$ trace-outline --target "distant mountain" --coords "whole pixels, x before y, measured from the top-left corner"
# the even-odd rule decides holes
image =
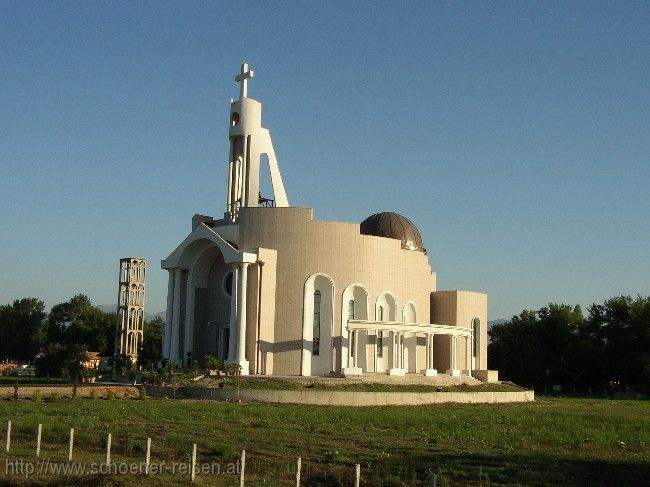
[[[117,305],[111,305],[107,304],[105,305],[100,305],[94,306],[99,310],[106,313],[115,313],[117,309]],[[158,312],[154,314],[145,311],[145,320],[150,321],[158,317],[162,318],[164,320],[166,316],[166,312],[164,311]]]

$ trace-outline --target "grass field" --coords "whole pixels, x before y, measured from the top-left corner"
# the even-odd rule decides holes
[[[218,461],[224,469],[237,459],[240,449],[247,449],[246,485],[292,485],[295,456],[303,457],[303,485],[350,485],[354,463],[362,464],[362,486],[424,486],[432,473],[437,475],[439,485],[648,485],[650,474],[650,402],[582,399],[538,398],[535,403],[504,405],[445,405],[418,407],[353,408],[178,400],[90,399],[57,399],[53,401],[0,400],[4,448],[4,421],[12,419],[12,445],[9,454],[0,451],[0,485],[175,485],[187,483],[188,476],[177,472],[148,476],[136,475],[30,476],[12,474],[11,467],[17,459],[35,463],[35,439],[38,422],[44,424],[41,456],[54,463],[67,461],[68,428],[75,427],[75,458],[76,462],[103,462],[106,434],[112,432],[112,462],[143,462],[147,436],[152,438],[152,462],[188,462],[192,443],[197,443],[199,465]],[[237,476],[197,474],[196,485],[237,485]]]

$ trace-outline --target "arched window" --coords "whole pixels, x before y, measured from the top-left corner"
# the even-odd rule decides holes
[[[314,293],[314,307],[313,330],[313,343],[312,354],[318,356],[320,349],[320,335],[321,313],[321,293],[318,289]]]
[[[383,306],[379,306],[378,308],[377,317],[378,321],[383,321],[384,319],[384,310]]]
[[[472,322],[473,341],[472,344],[472,356],[475,357],[477,356],[477,352],[479,348],[480,332],[480,319],[477,317],[475,317]]]
[[[230,298],[232,297],[233,287],[233,271],[229,271],[225,276],[223,280],[223,284],[222,288],[225,295]]]

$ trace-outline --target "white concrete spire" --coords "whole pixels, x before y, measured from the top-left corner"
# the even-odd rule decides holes
[[[235,76],[235,81],[240,83],[240,100],[247,97],[248,79],[254,78],[254,71],[249,69],[248,63],[243,63],[241,66],[241,70],[239,75]]]
[[[262,126],[261,102],[247,97],[247,80],[255,75],[245,62],[241,67],[241,73],[234,78],[240,85],[240,99],[231,103],[229,137],[230,141],[227,207],[226,215],[232,222],[236,221],[240,208],[264,206],[289,207],[289,203],[280,173],[270,134],[268,130]],[[260,171],[263,156],[267,159],[274,199],[263,198],[260,192]]]

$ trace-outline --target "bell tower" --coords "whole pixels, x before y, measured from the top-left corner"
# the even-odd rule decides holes
[[[120,263],[120,271],[116,331],[115,336],[115,355],[125,355],[132,360],[136,359],[143,341],[144,327],[144,300],[145,296],[146,260],[139,258],[121,258]]]
[[[269,130],[262,127],[260,102],[248,97],[248,80],[254,78],[254,71],[249,70],[248,64],[243,63],[239,74],[235,77],[235,81],[240,83],[240,99],[231,102],[229,136],[230,142],[228,187],[226,216],[232,222],[236,222],[240,208],[245,207],[272,206],[288,208],[289,204],[280,173]],[[260,192],[260,163],[263,155],[267,155],[271,180],[274,196],[273,200],[262,199]]]

